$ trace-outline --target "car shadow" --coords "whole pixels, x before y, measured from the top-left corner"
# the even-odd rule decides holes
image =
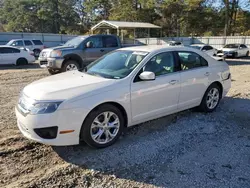
[[[246,140],[250,143],[250,137],[246,135],[250,135],[250,127],[249,123],[250,119],[250,100],[230,97],[226,97],[221,103],[214,113],[205,114],[192,110],[188,110],[138,125],[128,129],[121,138],[113,145],[104,149],[94,149],[86,145],[59,147],[51,147],[62,159],[83,169],[92,169],[108,175],[114,175],[119,178],[135,181],[157,186],[174,186],[178,184],[181,187],[185,186],[178,183],[181,179],[186,177],[193,182],[199,172],[199,178],[205,181],[211,181],[206,172],[208,166],[214,163],[220,166],[223,162],[227,162],[227,157],[234,154],[220,153],[227,148],[228,140],[235,138],[240,138],[246,136]],[[236,164],[241,162],[238,156],[230,160]],[[233,144],[228,146],[228,150],[232,147],[237,147]],[[196,162],[199,166],[195,166]],[[214,152],[209,153],[210,150]]]
[[[18,66],[14,65],[0,65],[0,70],[6,70],[21,69],[40,69],[40,67],[38,63],[31,63],[27,65],[22,65]]]

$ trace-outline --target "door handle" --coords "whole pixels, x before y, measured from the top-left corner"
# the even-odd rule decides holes
[[[172,85],[176,84],[178,81],[176,80],[171,80],[169,83]]]
[[[208,76],[211,74],[208,72],[207,72],[203,75]]]
[[[99,51],[104,52],[104,50],[102,49]]]

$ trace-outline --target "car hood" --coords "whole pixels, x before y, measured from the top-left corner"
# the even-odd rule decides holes
[[[72,71],[63,73],[56,75],[47,77],[34,82],[28,85],[24,88],[23,93],[27,96],[35,100],[62,100],[71,99],[75,97],[80,96],[86,97],[92,95],[99,92],[98,88],[99,89],[104,88],[118,81],[117,80],[104,78],[90,75],[77,71]]]
[[[58,46],[56,47],[47,48],[45,49],[50,51],[55,50],[61,50],[63,51],[66,50],[64,51],[76,49],[74,47],[62,46]]]
[[[226,52],[233,51],[237,51],[239,49],[235,48],[222,48],[222,51]]]

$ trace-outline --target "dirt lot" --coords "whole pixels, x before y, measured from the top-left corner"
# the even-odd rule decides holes
[[[229,61],[232,74],[232,88],[229,94],[221,103],[216,112],[207,114],[191,111],[182,112],[137,126],[128,130],[116,144],[108,148],[100,150],[91,149],[87,146],[57,147],[52,147],[36,143],[28,140],[21,135],[17,129],[14,109],[20,90],[29,83],[43,77],[48,76],[47,72],[34,65],[17,69],[13,67],[0,67],[0,104],[1,108],[0,119],[0,187],[129,187],[228,187],[250,188],[250,182],[250,59]]]

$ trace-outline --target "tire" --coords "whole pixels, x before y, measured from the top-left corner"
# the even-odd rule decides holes
[[[41,50],[37,49],[35,49],[34,51],[33,49],[34,55],[35,57],[39,57]]]
[[[28,63],[27,59],[23,58],[19,58],[16,62],[16,65],[19,66],[24,65],[28,65]]]
[[[235,58],[239,57],[238,56],[238,53],[236,52],[235,52],[232,57]]]
[[[209,86],[204,95],[201,104],[199,106],[200,111],[207,112],[213,112],[217,107],[220,101],[221,97],[221,92],[222,94],[221,88],[217,85],[219,84],[214,83]],[[214,101],[210,103],[209,100],[210,97],[210,101],[212,100]]]
[[[48,69],[49,74],[54,75],[60,73],[60,70]]]
[[[249,55],[249,51],[247,51],[246,56],[247,58]]]
[[[65,72],[73,70],[79,70],[80,67],[78,62],[74,60],[68,60],[63,64],[62,68],[62,72]]]
[[[82,126],[80,136],[80,140],[82,140],[86,142],[89,146],[96,148],[104,148],[109,146],[115,143],[122,133],[124,129],[124,122],[125,124],[124,118],[120,110],[116,107],[112,105],[108,104],[104,104],[99,107],[95,110],[91,111],[90,113],[86,118]],[[105,114],[109,117],[107,122],[110,123],[117,121],[116,125],[113,126],[115,127],[110,128],[108,124],[105,124]],[[107,139],[107,135],[110,140],[105,140]],[[95,122],[99,122],[99,124],[97,123]]]

